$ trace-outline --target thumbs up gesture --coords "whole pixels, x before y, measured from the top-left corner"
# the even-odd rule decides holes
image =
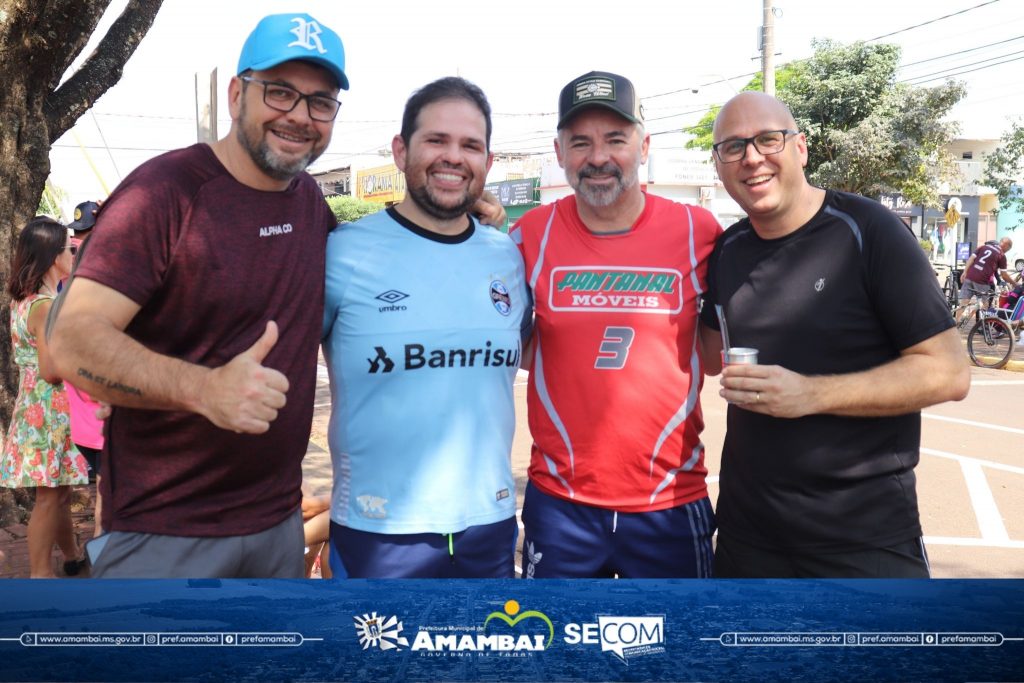
[[[269,321],[262,336],[249,348],[236,356],[226,364],[210,371],[204,384],[199,412],[219,427],[241,433],[257,434],[266,432],[282,407],[286,404],[286,393],[289,387],[288,379],[279,371],[263,366],[262,362],[278,341],[278,327],[274,321]]]

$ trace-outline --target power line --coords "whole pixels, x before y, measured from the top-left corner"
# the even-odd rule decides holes
[[[963,64],[939,70],[931,73],[908,77],[903,82],[908,82],[924,79],[929,79],[932,77],[937,77],[946,72],[957,71],[965,68],[982,64],[996,60],[1017,55],[1024,54],[1024,49],[1018,51],[1004,54],[981,60],[971,63]]]
[[[872,42],[889,37],[931,24],[946,19],[963,14],[976,9],[999,2],[999,0],[991,0],[966,9],[946,15],[914,25],[864,41],[865,42]]]
[[[920,60],[919,61],[901,65],[898,69],[903,69],[912,66],[928,62],[947,58],[962,54],[1019,40],[1024,39],[1024,35],[1012,38],[971,48],[926,59]]]
[[[949,78],[990,68],[1004,64],[1019,61],[1024,59],[1024,56],[1022,56],[996,63],[976,68],[936,77],[923,80],[910,84],[913,85],[919,85],[936,80],[940,80]]]

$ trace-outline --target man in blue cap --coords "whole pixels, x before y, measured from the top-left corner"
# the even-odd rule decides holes
[[[92,395],[115,406],[108,421],[103,480],[105,534],[89,545],[94,577],[302,577],[301,464],[311,423],[323,300],[325,240],[336,222],[314,180],[304,170],[328,145],[339,106],[338,91],[348,88],[343,44],[337,34],[307,14],[265,16],[249,36],[228,89],[231,129],[223,140],[169,152],[138,167],[105,202],[95,230],[51,332],[61,374]]]

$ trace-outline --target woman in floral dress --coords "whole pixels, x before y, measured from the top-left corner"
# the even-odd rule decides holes
[[[10,324],[14,359],[20,370],[19,390],[0,462],[0,485],[9,488],[36,487],[36,501],[27,527],[31,578],[51,578],[55,576],[51,556],[54,543],[58,544],[65,557],[64,568],[66,574],[76,574],[84,566],[70,516],[70,486],[88,483],[87,463],[71,441],[68,397],[60,377],[54,374],[44,335],[46,319],[59,282],[71,272],[74,248],[69,242],[66,227],[49,218],[37,216],[20,232],[12,260],[8,288],[11,298]]]

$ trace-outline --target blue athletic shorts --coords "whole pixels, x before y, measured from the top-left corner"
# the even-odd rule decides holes
[[[330,522],[330,566],[337,578],[514,578],[515,549],[518,531],[515,516],[497,523],[469,527],[463,531],[450,534],[427,533],[411,534],[384,534],[361,531]]]
[[[716,525],[710,500],[706,497],[678,507],[651,512],[629,513],[578,504],[548,495],[529,483],[526,489],[523,513],[524,533],[523,578],[707,578],[711,576],[713,561],[712,538]]]

